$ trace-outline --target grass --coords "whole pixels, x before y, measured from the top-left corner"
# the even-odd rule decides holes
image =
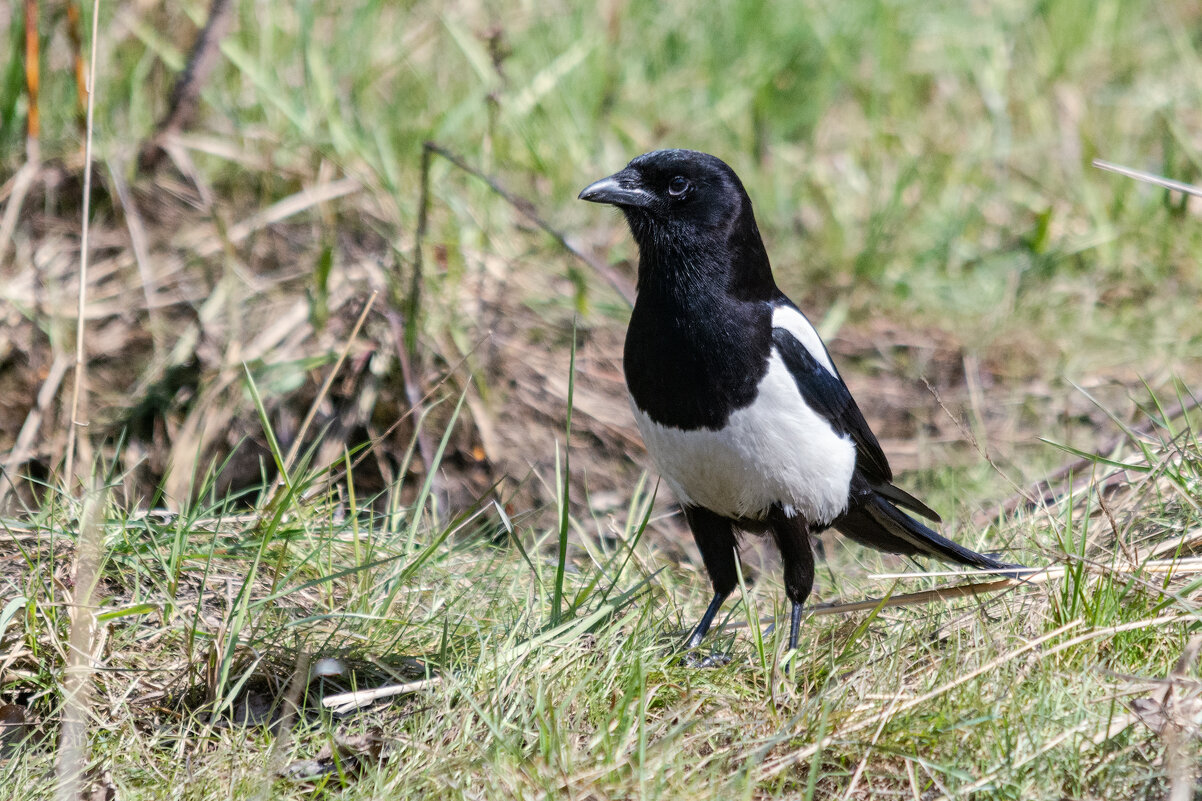
[[[188,159],[146,176],[132,166],[139,143],[153,130],[207,4],[101,9],[88,326],[90,435],[101,487],[99,609],[85,722],[87,783],[114,785],[119,798],[299,797],[606,798],[1151,798],[1187,784],[1198,667],[1179,663],[1197,633],[1201,583],[1187,561],[1175,576],[1156,571],[1157,547],[1198,537],[1202,455],[1195,418],[1171,419],[1155,401],[1198,392],[1202,239],[1189,201],[1087,166],[1095,156],[1196,183],[1199,59],[1195,7],[1110,0],[823,4],[724,0],[700,16],[687,4],[279,2],[239,3],[194,127],[179,142]],[[791,679],[771,620],[785,612],[777,572],[748,553],[739,600],[729,603],[712,643],[732,659],[713,671],[679,666],[676,647],[710,595],[662,492],[641,471],[618,372],[626,303],[600,276],[477,178],[433,157],[418,273],[422,142],[460,153],[629,281],[633,247],[618,218],[572,201],[580,187],[654,146],[689,146],[721,154],[745,179],[782,286],[814,317],[907,486],[942,511],[957,539],[1034,564],[1064,565],[1065,577],[992,596],[808,618]],[[80,508],[59,489],[70,398],[81,176],[75,90],[54,15],[43,17],[42,170],[0,249],[5,322],[0,343],[0,446],[8,450],[0,567],[0,716],[22,715],[30,740],[0,742],[0,786],[15,799],[50,797],[59,736],[70,661]],[[816,601],[894,597],[948,580],[872,578],[900,563],[830,541]],[[13,209],[13,176],[24,160],[20,19],[0,19],[0,202]],[[1102,450],[1051,513],[984,514],[994,503],[1068,459]],[[340,716],[320,705],[334,693],[418,682],[418,688]],[[331,676],[295,680],[326,658]],[[1151,419],[1151,433],[1106,442]]]
[[[1166,781],[1161,738],[1128,710],[1132,700],[1154,704],[1187,639],[1199,633],[1199,570],[1187,560],[1172,577],[1153,568],[1188,540],[1197,546],[1202,519],[1188,499],[1201,480],[1202,446],[1194,429],[1185,427],[1125,450],[1115,461],[1143,476],[1099,502],[1095,484],[1050,512],[1004,524],[1046,559],[1069,566],[1065,578],[976,599],[808,619],[793,678],[782,671],[783,641],[763,628],[767,617],[784,618],[783,589],[774,577],[747,584],[711,643],[732,657],[725,667],[699,671],[679,665],[679,642],[707,599],[699,575],[642,537],[652,508],[651,486],[636,494],[616,529],[572,518],[577,537],[565,573],[547,553],[558,532],[509,521],[489,507],[440,522],[412,507],[398,520],[349,507],[341,524],[328,502],[285,501],[276,514],[235,516],[229,508],[200,507],[179,518],[135,516],[109,505],[104,530],[102,667],[94,676],[89,763],[108,770],[123,797],[263,797],[308,797],[316,788],[348,799],[438,794],[450,797],[823,797],[985,793],[983,797],[1128,797],[1157,792]],[[10,752],[4,768],[15,798],[44,798],[50,787],[38,779],[54,755],[57,665],[67,626],[53,581],[52,548],[70,550],[71,537],[54,518],[11,531],[6,584],[25,599],[25,610],[9,623],[8,690],[28,712],[33,738]],[[838,583],[822,585],[821,596],[877,597],[931,585],[932,579],[873,580],[859,551],[840,548],[829,556]],[[308,682],[288,741],[272,746],[293,670],[318,658],[338,660],[342,672]],[[432,678],[415,691],[339,716],[323,710],[320,699],[339,692]],[[383,754],[350,747],[333,769],[309,765],[323,744],[374,737]],[[1196,694],[1196,679],[1181,678],[1180,692]],[[1130,522],[1112,532],[1107,515]]]

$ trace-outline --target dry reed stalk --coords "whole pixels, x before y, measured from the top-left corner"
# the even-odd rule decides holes
[[[1097,168],[1116,173],[1143,182],[1149,183],[1167,189],[1180,192],[1194,196],[1202,197],[1202,188],[1194,185],[1181,182],[1141,170],[1119,165],[1099,159],[1094,159],[1091,164]]]
[[[93,0],[92,33],[90,64],[86,85],[87,103],[81,237],[74,378],[71,401],[67,447],[65,459],[64,480],[68,482],[73,481],[75,456],[77,448],[90,462],[87,437],[82,438],[83,446],[77,446],[80,427],[87,424],[80,421],[81,403],[86,399],[85,326],[85,312],[87,293],[91,183],[92,179],[92,157],[94,130],[95,84],[99,22],[99,0]]]
[[[391,685],[365,690],[353,691],[324,697],[321,705],[335,714],[343,714],[371,704],[381,699],[417,692],[421,690],[436,686],[442,683],[442,677],[436,677],[395,685]]]
[[[73,571],[75,584],[73,595],[70,600],[71,620],[62,688],[62,705],[59,748],[56,763],[56,797],[61,801],[77,801],[80,797],[80,785],[87,761],[87,736],[91,702],[91,684],[98,642],[95,612],[99,605],[100,564],[103,544],[103,529],[100,519],[104,503],[104,494],[92,481],[84,496]]]

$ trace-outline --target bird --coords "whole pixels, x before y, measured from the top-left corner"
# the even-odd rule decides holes
[[[623,366],[633,416],[654,464],[680,504],[713,587],[712,600],[685,642],[685,650],[697,649],[737,582],[737,550],[741,533],[771,536],[782,557],[785,591],[791,606],[788,648],[796,651],[804,602],[813,589],[815,564],[811,537],[831,527],[857,543],[888,553],[930,557],[1002,574],[1015,567],[949,540],[916,518],[941,523],[937,512],[895,484],[889,462],[813,324],[777,285],[747,192],[734,170],[718,157],[693,150],[665,149],[637,156],[623,170],[584,187],[578,199],[617,207],[623,214],[639,250],[635,299],[624,343]]]

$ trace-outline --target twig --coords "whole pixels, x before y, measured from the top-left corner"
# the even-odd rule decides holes
[[[532,202],[508,191],[493,177],[469,165],[462,158],[434,142],[426,142],[423,148],[443,157],[460,169],[484,182],[492,191],[508,203],[517,211],[554,239],[563,248],[591,268],[609,284],[628,304],[633,305],[635,292],[628,282],[611,269],[608,265],[586,253],[569,242],[564,234],[542,218],[536,210]]]
[[[842,797],[842,801],[847,801],[851,798],[866,767],[869,758],[891,716],[892,711],[902,699],[904,692],[904,686],[898,690],[885,714],[881,716],[880,722],[855,770],[851,779]]]
[[[1175,538],[1163,541],[1153,548],[1150,555],[1153,558],[1161,557],[1171,552],[1182,553],[1191,551],[1197,546],[1202,545],[1202,527],[1198,527]]]
[[[1026,498],[1025,490],[1021,489],[1017,483],[1006,474],[996,462],[986,448],[981,445],[971,428],[962,420],[945,404],[938,391],[924,376],[923,383],[934,398],[938,406],[957,428],[974,449],[989,465],[997,474],[1001,476],[1013,487],[1017,489],[1019,498]],[[966,369],[966,381],[970,380]]]
[[[89,227],[92,174],[92,157],[94,125],[95,84],[99,22],[99,0],[93,0],[92,31],[90,66],[86,87],[88,98],[86,120],[85,154],[78,296],[75,366],[65,467],[65,481],[72,481],[74,466],[80,406],[86,380],[85,351],[85,314],[89,241]]]
[[[284,465],[285,473],[290,473],[305,436],[319,408],[341,368],[369,313],[378,295],[378,291],[373,291],[367,301],[351,331],[339,356],[319,390],[299,428],[294,440],[285,458]]]
[[[1163,188],[1195,196],[1202,197],[1202,187],[1184,183],[1148,172],[1115,164],[1099,159],[1094,159],[1091,164],[1097,168],[1119,174],[1137,180],[1159,186]]]
[[[277,735],[271,747],[268,759],[271,771],[264,774],[257,797],[266,799],[271,797],[273,785],[272,778],[282,769],[285,756],[292,744],[293,729],[301,708],[301,699],[309,680],[311,656],[308,652],[302,650],[298,655],[290,680],[283,698],[283,710],[276,728]]]
[[[955,797],[969,797],[976,791],[996,781],[1003,769],[1013,770],[1029,763],[1058,746],[1071,737],[1081,733],[1093,725],[1094,721],[1088,719],[1077,726],[1069,729],[1043,743],[1034,751],[1019,759],[1015,759],[1013,754],[1003,762],[1004,767],[998,767],[970,784],[957,788],[956,795],[944,794],[935,801],[949,801]],[[1179,734],[1166,713],[1166,725],[1161,733],[1166,742],[1166,772],[1170,778],[1170,794],[1166,797],[1172,801],[1188,801],[1192,796],[1192,766],[1188,760],[1180,760],[1185,754],[1181,743],[1169,743],[1174,738],[1169,732],[1170,727]],[[1136,712],[1129,712],[1110,719],[1104,729],[1085,740],[1097,745],[1113,737],[1142,717]],[[1168,700],[1174,683],[1173,678],[1180,678],[1183,661],[1187,665],[1197,656],[1197,646],[1202,643],[1202,638],[1196,637],[1190,641],[1167,682],[1167,687],[1160,708],[1168,712]]]
[[[957,677],[953,680],[907,701],[842,727],[836,732],[832,732],[806,748],[793,750],[774,759],[766,759],[757,769],[754,780],[758,783],[766,781],[793,765],[800,764],[835,741],[878,722],[881,718],[905,711],[925,703],[1009,662],[1080,626],[1083,622],[1079,619],[1070,621],[1056,629],[1030,641],[980,666]]]
[[[228,245],[237,244],[254,233],[316,206],[361,191],[362,185],[352,178],[343,178],[303,189],[274,203],[266,208],[229,227],[223,238],[215,235],[212,227],[202,226],[189,232],[187,236],[181,237],[180,246],[184,249],[196,251],[196,255],[203,258],[211,257],[221,252]]]
[[[1066,729],[1050,739],[1041,743],[1036,750],[1018,759],[1012,753],[1005,763],[1007,768],[1013,770],[1021,767],[1031,762],[1052,750],[1071,738],[1080,734],[1094,724],[1092,720],[1087,720],[1074,727]],[[952,801],[956,798],[973,797],[975,792],[995,782],[1003,770],[999,768],[965,786],[958,787],[955,793],[951,793],[941,785],[942,794],[933,801]]]
[[[1081,619],[1075,619],[1002,655],[935,688],[911,698],[899,705],[844,725],[836,731],[803,748],[789,751],[776,758],[765,760],[755,772],[756,783],[767,781],[792,766],[801,763],[834,742],[874,724],[887,715],[902,713],[921,706],[1029,652],[1040,649],[1047,643],[1084,624]],[[1162,615],[1157,617],[1138,620],[1103,628],[1095,628],[1040,651],[1040,658],[1047,659],[1061,652],[1090,641],[1132,630],[1148,630],[1158,626],[1195,622],[1197,618],[1191,615]]]
[[[403,345],[408,355],[410,363],[416,363],[417,355],[416,347],[417,342],[418,319],[420,312],[422,279],[423,271],[423,247],[428,225],[429,194],[429,179],[432,150],[427,142],[422,151],[418,218],[415,235],[413,261],[408,297],[404,299],[405,318],[404,323],[404,340]]]
[[[961,597],[985,595],[1013,588],[1036,586],[1064,576],[1067,568],[1061,564],[1040,568],[1017,568],[1005,572],[1014,574],[1015,578],[1002,578],[991,581],[956,585],[883,598],[871,598],[855,602],[815,604],[805,608],[805,613],[816,617],[838,614],[846,614],[882,608],[906,607],[956,599]],[[1137,566],[1144,573],[1163,574],[1167,577],[1202,574],[1202,556],[1176,559],[1152,559]],[[978,574],[982,571],[932,571],[917,572],[873,574],[868,577],[875,580],[890,580],[935,577],[959,577]],[[726,630],[738,630],[748,627],[748,622],[731,622],[722,626]],[[1131,571],[1115,571],[1123,575],[1131,575]],[[1177,546],[1180,540],[1173,540],[1173,545]]]
[[[167,114],[160,120],[153,135],[144,144],[141,150],[138,164],[140,169],[148,171],[156,167],[165,153],[163,143],[166,138],[181,131],[190,123],[196,112],[201,88],[217,61],[219,43],[231,27],[233,6],[230,0],[212,0],[207,21],[197,38],[185,67],[174,85]]]
[[[456,362],[447,368],[442,378],[421,397],[418,405],[411,405],[407,411],[399,417],[380,434],[372,436],[367,447],[353,460],[347,470],[334,473],[330,483],[335,483],[345,477],[346,473],[359,467],[376,447],[400,427],[405,420],[415,415],[422,409],[421,405],[430,399],[467,361],[489,337],[483,337]],[[317,489],[310,491],[316,493]]]
[[[409,408],[408,414],[414,414],[416,418],[414,428],[420,457],[425,468],[432,471],[437,467],[434,463],[435,447],[428,434],[421,426],[424,415],[424,400],[405,345],[405,323],[393,309],[387,308],[385,314],[397,345],[397,357],[400,368],[403,388]],[[441,488],[435,476],[434,492],[439,492]]]
[[[408,694],[439,685],[442,681],[442,677],[436,676],[431,678],[395,685],[390,685],[373,689],[356,691],[327,696],[322,699],[322,705],[336,714],[342,714],[368,705],[378,700],[404,694]]]

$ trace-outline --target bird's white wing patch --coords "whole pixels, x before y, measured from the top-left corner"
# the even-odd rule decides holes
[[[682,430],[654,422],[632,402],[632,409],[642,436],[661,474],[682,503],[698,505],[730,518],[761,518],[775,503],[815,524],[826,525],[846,509],[857,454],[852,439],[835,431],[826,420],[806,404],[781,356],[773,348],[767,372],[759,385],[757,398],[748,406],[733,412],[722,429]]]
[[[833,375],[838,375],[823,343],[815,328],[801,312],[789,306],[779,305],[774,308],[772,319],[772,327],[786,330],[805,347],[817,362],[828,370]]]

